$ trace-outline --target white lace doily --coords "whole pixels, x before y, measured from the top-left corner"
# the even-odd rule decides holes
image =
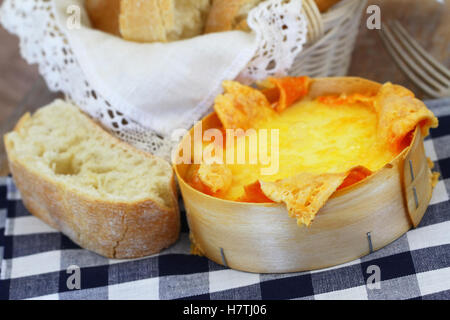
[[[45,79],[51,91],[61,91],[73,102],[121,139],[141,149],[162,157],[168,159],[174,142],[170,136],[156,133],[125,109],[112,104],[110,97],[104,96],[92,85],[79,63],[79,52],[75,52],[65,31],[65,27],[60,25],[55,13],[55,0],[4,0],[0,13],[0,21],[8,31],[19,36],[21,53],[29,64],[38,64],[40,72]],[[256,36],[257,46],[255,55],[238,77],[241,82],[249,83],[273,75],[278,76],[285,75],[307,40],[307,20],[301,12],[302,0],[267,0],[251,11],[247,22]],[[196,106],[194,115],[196,119],[201,118],[210,108],[212,101],[206,99]],[[90,25],[85,11],[81,10],[81,22]]]

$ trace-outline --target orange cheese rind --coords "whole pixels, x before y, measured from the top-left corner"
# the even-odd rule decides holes
[[[388,82],[382,86],[374,100],[374,106],[378,116],[378,131],[379,139],[386,142],[392,150],[399,151],[405,146],[401,141],[418,126],[420,126],[422,135],[427,137],[430,128],[436,128],[438,125],[438,120],[430,110],[426,106],[423,102],[415,98],[413,93],[407,89],[398,85],[394,85]]]
[[[373,173],[372,171],[363,166],[357,166],[350,170],[344,180],[338,188],[338,190],[343,189],[359,182],[363,180],[369,176]]]
[[[246,86],[234,81],[223,81],[224,93],[218,96],[215,100],[214,108],[225,129],[247,129],[251,128],[260,121],[272,117],[276,116],[276,112],[281,112],[303,97],[307,94],[310,81],[309,77],[286,77],[282,78],[270,78],[265,82],[259,84],[261,90]]]
[[[268,203],[272,202],[272,200],[266,196],[262,190],[261,185],[259,181],[257,181],[244,187],[244,195],[237,200],[240,202],[261,203]]]
[[[269,78],[268,81],[273,84],[274,88],[278,91],[278,95],[279,99],[273,102],[273,106],[277,112],[281,112],[305,96],[308,92],[310,80],[308,77],[286,77],[282,78]]]
[[[293,77],[273,78],[269,78],[263,81],[258,82],[257,85],[272,106],[277,112],[281,112],[305,96],[308,92],[311,79],[308,77],[302,76],[304,77]]]

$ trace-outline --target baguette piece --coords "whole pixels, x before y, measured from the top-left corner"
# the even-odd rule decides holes
[[[120,36],[119,23],[120,6],[121,0],[85,0],[85,6],[89,16],[92,26],[96,29],[115,35]]]
[[[174,243],[179,236],[180,222],[175,182],[172,168],[168,162],[138,150],[111,136],[76,107],[58,99],[50,105],[42,108],[33,115],[27,114],[22,117],[13,132],[6,134],[4,138],[11,171],[17,186],[21,193],[24,204],[31,213],[62,232],[79,245],[109,258],[133,258],[154,254]]]
[[[219,32],[235,30],[250,31],[247,22],[247,18],[248,14],[252,9],[265,0],[213,0],[212,6],[208,16],[205,28],[205,33]],[[314,0],[320,11],[320,12],[324,12],[341,0]]]
[[[333,6],[337,3],[341,1],[342,0],[313,0],[315,1],[317,6],[322,13],[327,11],[327,10]]]
[[[210,0],[121,0],[120,29],[121,34],[124,39],[139,42],[162,42],[173,41],[190,38],[199,35],[203,33],[207,13],[210,7]]]
[[[247,24],[247,17],[249,12],[260,3],[264,0],[214,0],[206,22],[205,33],[219,32],[235,30],[249,31],[250,30]]]

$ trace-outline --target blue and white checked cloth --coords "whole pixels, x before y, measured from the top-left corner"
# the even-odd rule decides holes
[[[435,189],[431,203],[419,227],[409,232],[390,245],[372,254],[346,264],[331,268],[309,272],[285,274],[253,274],[231,270],[216,264],[203,257],[189,255],[188,229],[184,217],[181,238],[175,245],[160,254],[137,260],[110,260],[80,248],[63,235],[29,214],[23,205],[11,178],[5,177],[0,179],[0,299],[184,299],[406,299],[450,299],[450,99],[427,102],[429,106],[440,119],[440,128],[433,130],[425,144],[427,153],[441,173],[441,178]],[[67,279],[72,275],[66,271],[70,265],[80,266],[81,275],[81,289],[70,290],[67,286]],[[365,285],[369,277],[368,266],[377,265],[382,273],[379,289]]]

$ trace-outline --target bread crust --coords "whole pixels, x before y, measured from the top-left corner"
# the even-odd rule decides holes
[[[219,32],[235,30],[250,31],[245,18],[238,19],[242,13],[241,10],[244,6],[257,6],[262,1],[250,0],[213,0],[213,4],[208,16],[205,28],[205,33]],[[324,12],[341,0],[315,0],[317,6],[321,12]]]
[[[5,145],[8,156],[10,169],[17,187],[21,194],[24,205],[32,214],[63,233],[80,246],[106,257],[120,259],[141,257],[157,253],[172,244],[179,238],[180,223],[177,192],[173,171],[171,170],[170,187],[172,191],[170,197],[172,202],[170,207],[149,199],[131,202],[107,201],[96,198],[77,192],[76,188],[71,188],[58,181],[54,181],[51,177],[43,175],[33,168],[29,167],[14,155],[12,142],[6,134],[4,138]],[[131,146],[110,135],[86,115],[86,119],[103,132],[104,138],[133,152],[138,152],[150,158],[154,157]],[[19,121],[14,130],[17,132],[30,118],[30,114],[25,114]]]
[[[124,39],[134,41],[146,43],[149,42],[167,42],[190,38],[198,35],[202,33],[204,28],[205,13],[209,8],[211,0],[121,0],[120,21],[120,32]]]
[[[119,23],[120,6],[121,0],[86,0],[85,5],[87,11],[93,27],[102,31],[119,36],[120,36]]]
[[[140,0],[121,0],[120,17],[119,22],[121,35],[124,39],[139,42],[154,42],[158,41],[163,42],[167,41],[165,25],[165,22],[170,20],[169,18],[171,14],[173,15],[172,10],[168,11],[172,4],[171,0],[148,0],[144,1]],[[166,10],[161,10],[162,7]]]
[[[238,15],[241,8],[245,5],[253,1],[254,0],[214,0],[210,11],[207,20],[205,28],[205,33],[220,32],[234,30],[244,30],[248,27],[245,20],[237,25],[234,25],[235,20]]]
[[[330,8],[337,3],[341,1],[342,0],[315,0],[317,6],[322,13],[326,11]]]

